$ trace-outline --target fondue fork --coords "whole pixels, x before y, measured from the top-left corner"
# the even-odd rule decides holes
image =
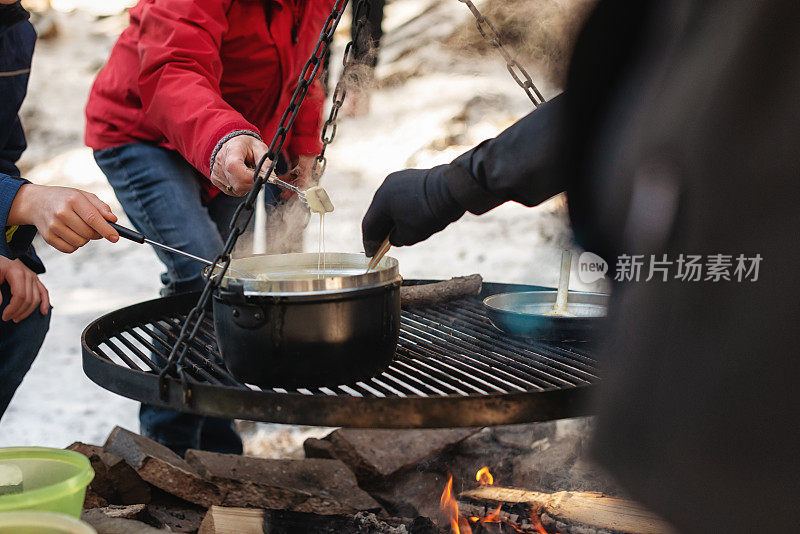
[[[140,244],[146,243],[172,253],[180,255],[209,266],[215,265],[212,261],[166,245],[152,240],[140,233],[130,229],[109,221],[109,224],[118,232],[121,237]],[[241,271],[229,266],[228,270],[241,276],[247,278],[252,278],[253,274]]]
[[[295,193],[305,205],[307,207],[309,206],[308,201],[306,197],[305,192],[297,187],[273,175],[267,179],[266,178],[266,172],[262,170],[259,174],[260,178],[265,178],[267,183],[271,183],[285,189]]]

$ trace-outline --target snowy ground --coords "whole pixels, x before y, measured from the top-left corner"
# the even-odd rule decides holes
[[[387,31],[369,116],[342,120],[335,143],[329,150],[328,172],[323,182],[337,208],[326,220],[326,250],[360,252],[360,222],[373,193],[387,173],[410,166],[428,166],[446,162],[483,139],[492,136],[530,110],[530,102],[510,78],[498,56],[474,57],[443,49],[439,42],[470,15],[460,4],[421,0],[399,0],[388,5],[385,24]],[[151,249],[123,241],[115,245],[97,241],[68,257],[42,244],[37,247],[49,271],[43,277],[55,305],[51,328],[42,351],[0,424],[0,446],[17,445],[65,446],[75,440],[101,444],[115,424],[138,430],[137,403],[102,390],[85,377],[81,368],[80,333],[89,322],[113,309],[158,296],[160,267]],[[97,20],[83,10],[68,15],[56,13],[60,36],[39,43],[23,119],[30,132],[30,150],[21,163],[26,177],[37,183],[68,185],[93,191],[123,215],[108,185],[82,142],[83,106],[92,80],[126,19],[122,15]],[[535,209],[507,204],[479,218],[470,215],[419,246],[391,250],[406,278],[442,278],[478,272],[488,281],[520,282],[555,286],[561,249],[571,244],[562,200],[557,198]],[[294,455],[305,436],[324,434],[326,430],[272,425],[247,425],[249,453],[267,456]],[[306,229],[305,249],[316,250],[318,231],[316,223]],[[336,49],[342,50],[345,33],[341,32]],[[588,289],[575,280],[572,289]],[[554,88],[541,87],[550,96]]]

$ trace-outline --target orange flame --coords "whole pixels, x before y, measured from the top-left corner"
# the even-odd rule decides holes
[[[540,521],[538,516],[537,511],[534,510],[530,512],[530,518],[531,526],[540,534],[548,534],[544,527]]]
[[[529,532],[528,528],[522,529],[520,525],[514,524],[507,518],[501,517],[502,504],[483,517],[472,516],[468,518],[461,517],[457,501],[453,492],[453,477],[450,476],[441,497],[440,502],[442,511],[449,522],[452,534],[472,534],[470,522],[477,525],[484,524],[502,524],[520,533]],[[482,486],[492,486],[495,480],[486,465],[476,472],[476,481]],[[530,522],[533,529],[540,534],[548,534],[539,519],[536,511],[531,511]]]
[[[481,521],[483,523],[500,523],[501,521],[500,517],[500,513],[502,505],[499,505],[497,509],[485,516]]]
[[[476,481],[478,481],[481,486],[485,485],[489,485],[489,486],[493,485],[493,477],[489,470],[489,469],[486,465],[477,471],[476,476]]]
[[[449,519],[452,534],[473,534],[471,529],[466,521],[459,521],[460,519],[458,504],[454,497],[452,489],[453,481],[453,477],[450,476],[441,497],[440,502],[441,508],[445,516]]]

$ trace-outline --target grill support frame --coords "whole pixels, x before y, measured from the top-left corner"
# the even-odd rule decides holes
[[[408,396],[368,394],[371,388],[359,387],[364,396],[355,396],[343,390],[334,395],[317,393],[311,394],[251,389],[231,379],[219,363],[208,360],[199,346],[187,371],[190,385],[188,398],[180,380],[171,376],[166,379],[166,397],[159,388],[158,371],[148,364],[126,361],[120,353],[131,355],[135,351],[126,340],[135,339],[130,330],[146,328],[168,315],[179,328],[181,318],[196,300],[196,294],[190,293],[143,302],[110,313],[94,321],[82,332],[83,371],[95,383],[117,394],[152,405],[195,414],[288,424],[364,428],[430,428],[490,426],[552,420],[590,414],[589,399],[596,376],[591,373],[596,363],[591,357],[558,344],[535,344],[494,331],[491,325],[483,324],[467,334],[452,326],[461,317],[478,322],[480,315],[473,304],[459,307],[450,315],[439,309],[403,311],[404,334],[412,347],[415,334],[433,336],[428,348],[443,353],[441,365],[459,368],[467,364],[490,373],[493,360],[501,361],[507,348],[510,355],[528,352],[541,358],[513,360],[510,356],[504,368],[510,370],[498,380],[514,384],[543,380],[544,386],[535,384],[538,389],[510,392]],[[510,284],[486,284],[481,297],[499,292],[541,290],[547,288]],[[463,337],[468,335],[472,346],[485,346],[496,350],[471,354]],[[461,336],[446,337],[448,324],[438,323],[430,317],[442,317],[451,322],[450,328]],[[205,349],[211,351],[213,332],[203,326]],[[521,370],[539,368],[549,372],[525,378]],[[169,322],[158,328],[149,328],[169,340]],[[507,338],[508,345],[492,347],[493,339]],[[433,323],[441,327],[432,334],[425,332]],[[109,351],[125,364],[116,363],[108,355]],[[562,376],[572,376],[575,383],[571,383]],[[395,361],[402,361],[405,356],[398,354]],[[460,346],[466,355],[456,353]],[[418,365],[420,360],[407,359]],[[390,391],[391,380],[385,380]]]

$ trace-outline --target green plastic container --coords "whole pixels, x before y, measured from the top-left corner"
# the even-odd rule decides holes
[[[50,512],[34,511],[16,511],[14,512],[0,512],[0,534],[96,534],[96,530],[87,524],[70,516]]]
[[[22,492],[0,495],[0,513],[21,510],[40,510],[70,515],[76,518],[80,517],[87,487],[94,476],[89,460],[80,453],[67,450],[35,447],[0,448],[0,465],[15,466],[22,471]]]

